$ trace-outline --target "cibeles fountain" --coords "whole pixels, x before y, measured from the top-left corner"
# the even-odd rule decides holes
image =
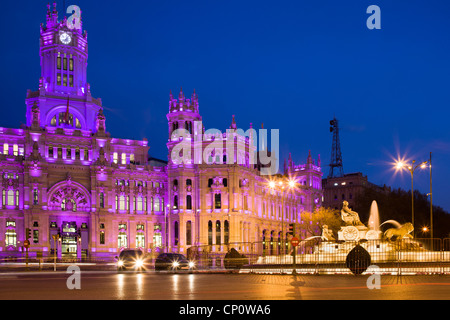
[[[336,234],[326,224],[322,228],[320,236],[311,236],[301,241],[295,249],[291,248],[291,253],[284,255],[261,255],[253,266],[259,266],[266,269],[262,272],[275,272],[270,269],[277,265],[283,273],[292,270],[294,261],[293,252],[295,250],[296,272],[317,273],[319,268],[321,272],[335,273],[348,272],[348,260],[357,251],[367,257],[371,264],[376,264],[388,266],[394,262],[429,261],[434,261],[435,257],[434,252],[425,249],[422,243],[415,240],[411,234],[413,227],[411,223],[401,224],[394,220],[388,220],[380,224],[378,207],[376,200],[372,202],[367,226],[362,223],[358,213],[349,208],[348,202],[344,200],[340,214],[342,225]],[[382,232],[380,227],[386,223],[395,226]],[[397,271],[390,271],[385,267],[386,272],[399,272]],[[419,250],[420,256],[416,255]]]
[[[346,254],[355,247],[356,243],[361,246],[370,253],[375,253],[379,254],[396,252],[402,247],[420,247],[417,243],[411,240],[413,228],[411,223],[401,224],[394,220],[388,220],[380,224],[378,206],[375,200],[371,204],[368,226],[364,225],[361,221],[358,213],[349,208],[347,201],[343,201],[342,208],[340,212],[342,221],[344,224],[337,233],[337,239],[334,238],[333,234],[325,224],[322,228],[322,234],[320,237],[323,241],[314,247],[314,252],[340,253]],[[381,226],[388,223],[394,225],[394,228],[390,228],[383,232],[380,229]],[[308,241],[316,237],[309,237],[303,241]],[[388,258],[385,255],[381,256],[384,259]],[[401,239],[410,239],[411,241],[403,240]]]

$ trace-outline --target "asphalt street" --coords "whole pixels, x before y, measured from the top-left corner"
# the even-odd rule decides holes
[[[197,300],[344,300],[450,300],[450,275],[403,276],[380,275],[378,279],[368,280],[369,276],[333,275],[295,275],[240,274],[220,273],[216,274],[194,273],[181,274],[146,272],[137,273],[131,272],[119,273],[112,271],[84,271],[67,273],[63,271],[19,272],[0,273],[0,299],[5,300]]]

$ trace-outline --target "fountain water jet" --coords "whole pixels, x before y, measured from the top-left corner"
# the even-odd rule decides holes
[[[368,226],[370,230],[380,231],[380,227],[379,214],[377,202],[374,200],[373,199],[370,209],[370,214],[369,219]]]

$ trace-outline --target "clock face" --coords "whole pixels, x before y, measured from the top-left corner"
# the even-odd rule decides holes
[[[64,44],[69,44],[71,40],[71,36],[67,33],[66,34],[65,32],[60,34],[60,41]]]

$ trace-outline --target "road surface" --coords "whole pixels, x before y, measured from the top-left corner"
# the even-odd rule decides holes
[[[231,274],[227,273],[211,274],[198,273],[190,274],[181,274],[146,272],[140,273],[119,273],[111,271],[82,271],[78,274],[58,271],[0,273],[0,299],[15,300],[78,300],[197,300],[353,300],[357,299],[368,300],[450,300],[450,276],[398,276],[380,275],[378,288],[369,289],[367,285],[368,276],[330,275],[299,275]]]

